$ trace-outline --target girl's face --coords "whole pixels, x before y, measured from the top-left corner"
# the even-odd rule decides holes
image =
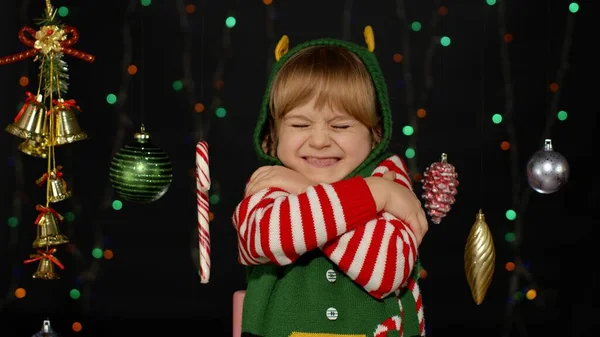
[[[277,156],[285,166],[300,173],[315,183],[332,183],[342,180],[363,162],[372,150],[372,142],[370,130],[364,125],[343,111],[337,110],[325,105],[322,109],[316,110],[315,106],[316,96],[310,101],[289,111],[278,124]]]

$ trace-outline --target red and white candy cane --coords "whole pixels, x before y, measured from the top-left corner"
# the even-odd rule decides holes
[[[197,198],[198,220],[199,259],[201,283],[208,283],[210,276],[210,242],[209,219],[209,197],[208,192],[211,184],[209,167],[208,162],[208,144],[204,141],[199,141],[196,146],[196,184]]]

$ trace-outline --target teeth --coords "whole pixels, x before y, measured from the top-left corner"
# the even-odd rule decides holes
[[[317,166],[329,166],[334,164],[337,163],[338,159],[336,158],[322,158],[310,157],[306,157],[306,160],[311,164]]]

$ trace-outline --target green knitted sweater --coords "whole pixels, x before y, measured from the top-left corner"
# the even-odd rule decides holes
[[[399,314],[398,298],[393,294],[381,300],[375,299],[343,273],[317,249],[305,254],[292,264],[281,267],[271,264],[247,267],[247,288],[243,309],[242,332],[267,337],[295,337],[374,336],[376,323],[382,322],[388,318]],[[322,45],[343,47],[353,52],[362,60],[371,76],[377,94],[378,110],[381,114],[382,128],[382,138],[365,161],[358,166],[348,177],[361,176],[365,177],[370,176],[379,163],[392,155],[388,149],[392,128],[392,121],[385,81],[377,60],[374,54],[366,48],[346,41],[324,38],[303,43],[290,50],[274,64],[263,99],[260,113],[254,135],[254,144],[257,155],[263,165],[282,165],[278,159],[265,153],[261,145],[265,133],[268,127],[269,103],[272,81],[283,64],[296,52],[309,46]],[[400,296],[404,310],[403,323],[404,336],[420,336],[415,300],[411,291],[403,291]],[[324,309],[335,308],[340,315],[334,320],[329,320]],[[333,272],[336,276],[335,284],[327,280],[327,275]],[[418,262],[411,275],[414,279],[418,279]],[[398,331],[388,333],[398,337]]]

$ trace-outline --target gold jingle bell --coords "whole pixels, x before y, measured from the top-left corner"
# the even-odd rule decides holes
[[[18,149],[22,152],[31,156],[42,158],[47,158],[48,153],[47,148],[46,142],[42,143],[32,139],[27,139],[18,145]]]
[[[54,145],[61,145],[82,140],[87,138],[87,134],[81,129],[76,117],[76,110],[81,111],[73,99],[65,101],[64,99],[59,99],[54,102],[55,105],[53,113],[55,120],[54,126],[55,130]]]
[[[39,262],[36,272],[32,275],[32,278],[36,279],[53,280],[61,278],[55,273],[54,269],[54,265],[52,261],[47,258],[42,258]]]
[[[46,139],[48,134],[46,108],[41,104],[42,100],[42,95],[35,96],[27,92],[28,96],[23,106],[15,118],[13,123],[9,124],[6,128],[6,131],[16,136],[26,139],[32,139],[38,142],[44,142]]]
[[[31,254],[29,260],[23,261],[26,263],[30,263],[38,261],[38,266],[36,271],[31,277],[35,279],[54,280],[60,278],[55,271],[54,263],[60,268],[64,270],[64,267],[60,261],[53,255],[56,251],[56,248],[52,248],[45,251],[41,250],[38,251],[37,254]]]
[[[54,203],[59,202],[68,198],[71,197],[72,193],[68,188],[66,182],[62,176],[62,172],[60,172],[61,166],[54,168],[47,177],[47,182],[50,186],[49,187],[49,196],[48,198],[49,202]]]
[[[69,241],[67,236],[60,233],[57,222],[57,217],[61,222],[63,217],[51,208],[38,205],[36,208],[40,213],[36,221],[37,227],[37,234],[36,238],[32,244],[33,248],[39,248],[58,245],[70,242]]]

